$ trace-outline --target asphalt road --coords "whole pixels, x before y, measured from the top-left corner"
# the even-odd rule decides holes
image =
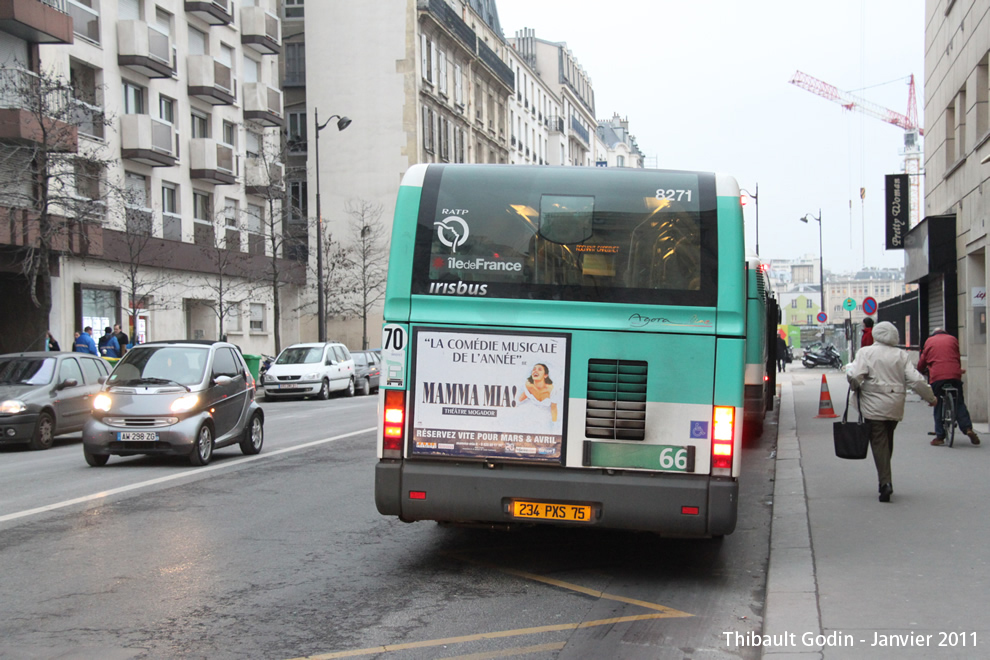
[[[761,441],[745,450],[739,522],[736,532],[720,541],[664,540],[651,535],[537,527],[510,532],[440,527],[431,523],[406,524],[378,515],[373,500],[375,397],[266,403],[266,445],[259,456],[243,457],[236,446],[219,451],[210,466],[193,469],[184,459],[112,458],[106,467],[95,469],[85,465],[78,436],[66,436],[46,453],[0,448],[0,658],[211,658],[386,657],[391,659],[457,657],[597,658],[756,658],[725,646],[725,632],[761,631],[766,578],[776,423],[769,423]]]

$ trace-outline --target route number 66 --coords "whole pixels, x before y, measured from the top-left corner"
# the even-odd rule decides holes
[[[685,471],[687,464],[687,448],[683,447],[666,447],[660,452],[659,459],[660,469]]]

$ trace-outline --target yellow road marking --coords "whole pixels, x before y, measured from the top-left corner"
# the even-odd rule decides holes
[[[546,651],[555,651],[562,650],[567,642],[560,642],[509,649],[450,657],[445,657],[444,660],[488,660],[493,658],[510,657]]]
[[[571,583],[514,569],[503,567],[455,554],[449,555],[464,562],[497,570],[529,580],[540,582],[561,588],[566,589],[598,598],[622,602],[662,612],[668,617],[689,617],[693,615],[650,602],[610,594]]]
[[[666,618],[678,616],[664,613],[629,616],[575,623],[559,624],[545,626],[484,633],[401,644],[387,645],[300,657],[292,660],[329,660],[421,648],[427,648],[445,645],[525,635],[574,630],[614,624]],[[680,612],[680,616],[691,616]]]

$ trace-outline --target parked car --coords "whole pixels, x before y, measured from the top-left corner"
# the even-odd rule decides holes
[[[184,340],[155,342],[135,346],[120,359],[92,404],[93,412],[83,431],[84,460],[93,467],[105,465],[110,455],[187,455],[192,465],[207,465],[215,449],[238,443],[243,454],[252,455],[261,452],[264,438],[264,412],[255,400],[255,383],[241,354],[232,343]]]
[[[356,350],[351,352],[355,366],[355,377],[357,390],[360,394],[365,395],[379,390],[381,368],[380,355],[377,351],[369,350]]]
[[[56,436],[81,430],[89,416],[92,406],[92,399],[102,388],[100,380],[109,374],[108,363],[99,357],[87,354],[66,352],[28,352],[0,356],[0,444],[24,443],[34,450],[50,449]]]
[[[354,361],[348,349],[342,343],[328,342],[324,343],[303,343],[292,345],[281,352],[266,372],[263,382],[266,401],[292,397],[313,397],[323,400],[327,399],[331,392],[343,392],[347,397],[355,394],[355,378]]]

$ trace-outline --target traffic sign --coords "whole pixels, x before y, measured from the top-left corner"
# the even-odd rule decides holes
[[[851,311],[855,310],[857,305],[855,300],[852,298],[846,298],[843,303],[843,308],[847,311]]]
[[[877,301],[872,297],[865,297],[862,303],[863,312],[867,315],[873,315],[877,310]]]
[[[816,317],[819,323],[825,323],[827,319],[827,316],[825,312],[819,312]]]

